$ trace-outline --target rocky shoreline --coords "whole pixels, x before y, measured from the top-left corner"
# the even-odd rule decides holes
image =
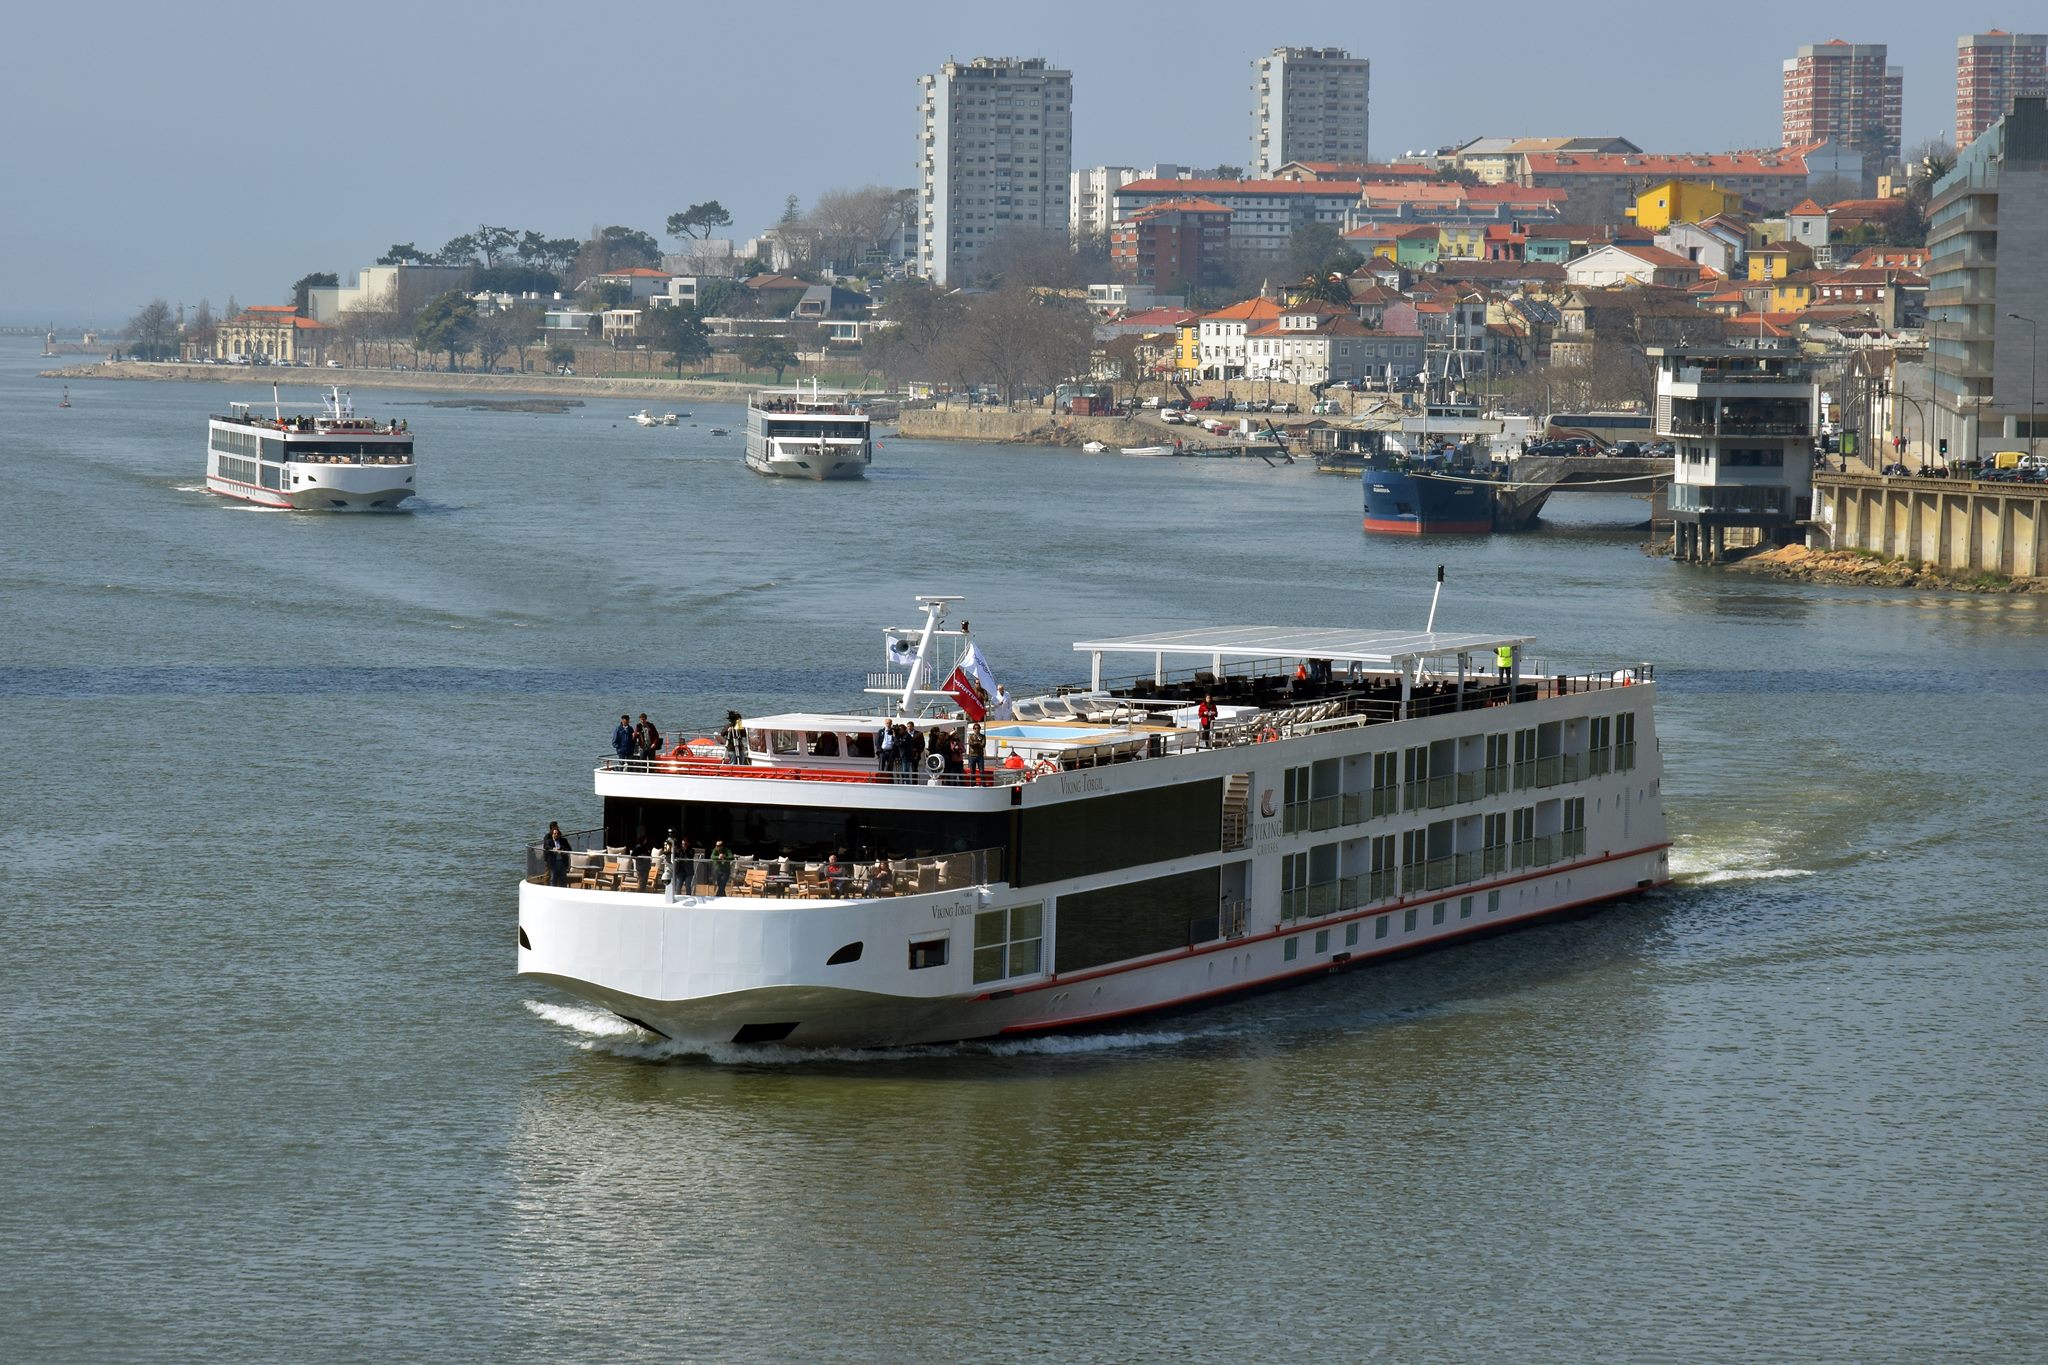
[[[1869,552],[1838,550],[1817,550],[1794,545],[1757,553],[1732,562],[1730,568],[1779,579],[1850,586],[1926,589],[1982,593],[2048,593],[2048,580],[2014,579],[1995,574],[1959,575],[1907,560],[1889,558]]]

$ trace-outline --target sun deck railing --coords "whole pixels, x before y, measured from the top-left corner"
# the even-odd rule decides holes
[[[697,739],[658,757],[623,759],[607,755],[597,763],[600,772],[848,784],[892,784],[959,788],[1012,786],[1061,772],[1218,748],[1231,748],[1390,722],[1401,718],[1399,701],[1342,694],[1262,711],[1246,720],[1214,726],[1207,747],[1192,727],[1168,731],[1134,731],[1103,743],[1073,746],[1031,761],[990,756],[984,772],[883,769],[876,759],[861,757],[850,763],[811,765],[796,753],[766,754],[750,749],[748,763],[730,763],[717,740]],[[1491,676],[1468,675],[1462,697],[1444,678],[1409,698],[1408,717],[1415,719],[1628,687],[1655,678],[1652,666],[1641,663],[1631,668],[1572,674],[1524,675],[1510,697],[1507,686]],[[1405,791],[1410,809],[1440,809],[1508,789],[1509,768],[1431,776]],[[1606,750],[1521,760],[1512,767],[1513,788],[1548,787],[1609,771]],[[1371,793],[1369,805],[1333,798],[1311,818],[1313,829],[1325,829],[1394,813],[1404,787]],[[1181,711],[1189,702],[1136,697],[1125,703],[1138,708]],[[1612,769],[1633,767],[1634,742],[1612,745]]]
[[[999,882],[1004,879],[1005,850],[1000,847],[884,860],[873,855],[839,860],[803,860],[747,854],[725,859],[698,856],[670,861],[660,853],[604,844],[604,830],[582,830],[568,836],[571,849],[550,854],[538,841],[527,846],[525,880],[539,885],[660,895],[681,898],[724,897],[806,899],[868,899],[916,895]]]

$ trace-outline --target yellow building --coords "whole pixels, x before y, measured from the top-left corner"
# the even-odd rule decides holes
[[[1815,300],[1815,288],[1810,275],[1803,273],[1797,276],[1772,280],[1768,307],[1765,311],[1774,314],[1800,312],[1811,306]]]
[[[1485,235],[1486,229],[1484,225],[1444,225],[1440,227],[1439,259],[1480,260],[1485,258]]]
[[[1173,357],[1175,370],[1181,377],[1198,376],[1201,369],[1199,335],[1200,324],[1198,318],[1191,318],[1177,324],[1177,334]]]
[[[1714,184],[1668,179],[1638,194],[1633,208],[1626,210],[1627,215],[1639,226],[1655,232],[1663,232],[1674,222],[1700,223],[1718,214],[1740,212],[1743,198]]]
[[[1747,278],[1753,281],[1782,279],[1812,266],[1813,252],[1802,244],[1790,242],[1779,242],[1765,247],[1752,247],[1746,258]]]

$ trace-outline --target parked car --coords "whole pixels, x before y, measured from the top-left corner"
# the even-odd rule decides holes
[[[331,359],[325,362],[325,368],[336,369],[343,368],[341,360]]]
[[[1618,458],[1636,458],[1644,455],[1644,447],[1639,443],[1632,440],[1625,440],[1616,443],[1610,447],[1607,453],[1611,456]]]
[[[1271,412],[1291,415],[1299,412],[1298,406],[1291,401],[1280,401],[1271,405]]]
[[[1205,395],[1194,399],[1190,405],[1191,410],[1200,411],[1206,411],[1218,408],[1221,400]]]
[[[1331,400],[1322,400],[1315,403],[1310,410],[1313,415],[1332,415],[1341,413],[1342,408],[1338,402]]]
[[[1157,395],[1153,395],[1145,398],[1142,403],[1142,406],[1147,409],[1158,409],[1161,405],[1161,398]]]
[[[1160,421],[1165,424],[1180,424],[1186,421],[1178,409],[1168,408],[1162,410],[1159,414]]]

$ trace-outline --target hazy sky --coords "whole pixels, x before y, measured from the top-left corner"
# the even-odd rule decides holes
[[[0,106],[8,130],[0,157],[0,322],[120,322],[148,299],[278,301],[307,270],[354,271],[400,240],[431,248],[483,221],[562,237],[617,221],[659,234],[667,214],[705,197],[723,201],[743,237],[773,221],[786,196],[866,183],[914,184],[915,78],[949,57],[1039,54],[1074,72],[1075,164],[1248,161],[1251,59],[1280,44],[1343,46],[1372,59],[1371,138],[1375,157],[1482,135],[1617,134],[1653,151],[1725,150],[1777,141],[1781,61],[1804,41],[1885,42],[1905,74],[1907,144],[1952,129],[1954,39],[1964,32],[2048,27],[2039,3],[1730,3],[1707,7],[1469,2],[1444,9],[1442,25],[1414,23],[1430,6],[1181,0],[1171,4],[781,3],[375,4],[12,3],[0,5]]]

